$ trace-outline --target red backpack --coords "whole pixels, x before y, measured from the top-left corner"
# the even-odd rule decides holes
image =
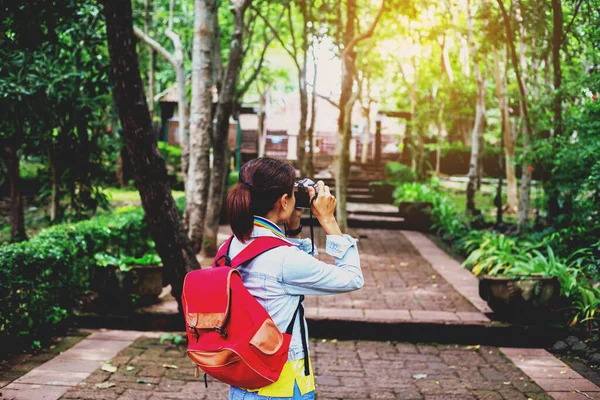
[[[250,261],[262,253],[281,246],[292,246],[290,243],[275,237],[258,237],[247,246],[232,260],[228,255],[233,236],[220,249],[213,263],[213,268],[197,270],[187,273],[184,282],[182,300],[187,327],[188,344],[187,353],[197,366],[205,372],[205,382],[208,375],[230,385],[246,389],[257,389],[273,383],[277,381],[287,360],[292,331],[298,311],[303,319],[302,295],[297,309],[285,333],[280,331],[267,312],[243,285],[240,272],[235,268]],[[305,340],[304,324],[301,323],[304,348],[307,355]],[[305,370],[308,370],[308,358],[305,356]]]

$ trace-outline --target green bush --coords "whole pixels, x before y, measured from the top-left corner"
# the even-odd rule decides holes
[[[46,168],[46,166],[40,163],[30,162],[22,162],[19,164],[20,174],[20,178],[23,180],[35,180],[40,179],[40,175]]]
[[[385,167],[386,182],[392,184],[412,182],[416,181],[416,176],[410,167],[405,165],[398,162],[388,162]]]
[[[81,298],[89,286],[89,270],[96,265],[95,254],[101,252],[117,256],[123,254],[140,257],[154,247],[149,237],[141,209],[123,211],[72,224],[61,224],[43,231],[29,241],[0,247],[0,297],[2,301],[0,308],[0,342],[4,345],[8,346],[15,342],[21,345],[28,345],[51,334],[53,328],[68,316],[68,312]]]
[[[165,142],[159,141],[158,143],[158,147],[161,153],[167,164],[173,167],[174,171],[181,172],[181,161],[182,149],[179,147],[169,145]]]

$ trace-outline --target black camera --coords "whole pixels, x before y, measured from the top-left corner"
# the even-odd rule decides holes
[[[296,201],[295,208],[299,208],[308,209],[311,207],[311,202],[308,190],[309,187],[313,187],[315,189],[315,193],[314,200],[317,196],[317,184],[308,178],[305,178],[294,183],[294,194]]]

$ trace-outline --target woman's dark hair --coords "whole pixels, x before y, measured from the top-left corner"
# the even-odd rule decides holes
[[[253,227],[254,215],[265,216],[273,207],[276,201],[284,194],[292,196],[295,177],[295,170],[291,165],[272,158],[256,158],[243,165],[239,173],[238,181],[229,191],[227,199],[227,213],[233,233],[242,242],[249,240]]]

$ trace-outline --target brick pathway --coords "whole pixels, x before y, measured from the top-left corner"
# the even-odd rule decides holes
[[[311,345],[319,400],[364,399],[445,399],[512,399],[552,399],[542,389],[495,348],[491,347],[470,348],[454,346],[416,345],[403,343],[326,341],[312,340]],[[184,353],[184,346],[177,347],[168,341],[160,345],[158,337],[153,338],[141,338],[112,358],[110,364],[118,369],[113,373],[97,369],[83,382],[69,389],[61,398],[86,400],[99,399],[139,400],[180,399],[226,399],[228,387],[209,378],[209,388],[205,388],[202,379],[195,378],[192,363]]]
[[[483,312],[489,312],[487,305],[479,299],[477,292],[478,280],[446,254],[425,236],[419,233],[388,230],[358,228],[353,233],[358,239],[365,285],[360,291],[332,296],[306,296],[306,316],[312,319],[332,319],[389,322],[423,322],[465,324],[478,324],[490,322]],[[324,252],[325,238],[323,230],[319,227],[315,227],[315,241],[321,253],[319,258],[327,262],[333,263],[333,258]],[[222,243],[230,236],[229,226],[221,226],[219,238]],[[427,252],[424,257],[423,250],[411,243],[416,239]],[[303,236],[308,237],[309,228],[305,227]],[[427,256],[432,252],[435,256],[428,261]],[[203,260],[201,265],[207,265],[211,262]]]
[[[71,388],[84,380],[94,371],[101,367],[105,361],[114,357],[140,336],[142,332],[124,331],[109,331],[107,332],[95,332],[65,351],[21,376],[0,390],[0,398],[19,400],[57,399]]]

